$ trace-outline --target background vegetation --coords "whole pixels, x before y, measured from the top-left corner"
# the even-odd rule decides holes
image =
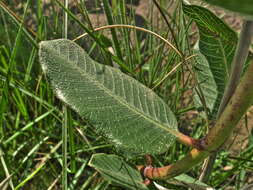
[[[107,181],[95,170],[87,165],[92,153],[113,153],[121,155],[134,165],[143,164],[144,158],[137,155],[128,155],[115,149],[112,143],[105,138],[99,135],[83,120],[76,113],[69,109],[63,113],[65,107],[55,96],[46,78],[42,73],[38,60],[38,43],[43,40],[62,38],[64,33],[64,12],[68,12],[68,38],[73,39],[81,34],[99,26],[111,24],[127,24],[143,27],[159,34],[174,44],[184,57],[193,55],[192,47],[196,42],[198,36],[196,27],[192,22],[183,12],[180,1],[165,0],[153,1],[124,0],[120,1],[114,0],[110,1],[104,0],[79,1],[75,0],[69,2],[69,9],[64,11],[61,2],[56,0],[48,1],[16,1],[0,0],[0,7],[0,149],[0,189],[62,189],[62,180],[68,184],[68,189],[123,189]],[[119,28],[112,30],[107,30],[95,36],[87,36],[76,41],[96,60],[107,65],[113,65],[155,91],[170,107],[175,114],[179,122],[179,130],[186,134],[196,138],[203,137],[207,130],[207,121],[200,116],[194,106],[192,92],[195,85],[195,68],[194,61],[189,62],[189,65],[180,64],[180,57],[163,42],[154,36],[140,31]],[[214,165],[214,169],[210,178],[207,183],[211,186],[218,189],[240,189],[246,184],[252,182],[252,157],[253,137],[250,131],[251,120],[246,116],[244,120],[249,136],[243,136],[244,139],[248,139],[244,147],[235,153],[224,150],[220,151]],[[175,144],[165,153],[154,157],[154,164],[161,167],[163,163],[171,163],[180,159],[188,152],[189,148],[180,144]],[[225,12],[215,9],[219,16],[227,19],[228,23],[236,29],[240,29],[240,20],[235,20]],[[188,189],[177,181],[173,180],[168,183],[161,182],[165,187],[179,189]],[[201,171],[201,166],[197,166],[187,174],[197,179]],[[68,141],[68,152],[64,152],[62,148],[65,137]],[[62,178],[64,171],[68,173],[68,180]],[[66,125],[67,134],[62,132]],[[65,164],[67,159],[67,168]]]

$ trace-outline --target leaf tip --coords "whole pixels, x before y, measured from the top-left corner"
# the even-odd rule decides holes
[[[44,60],[44,52],[46,45],[47,41],[41,41],[39,44],[39,59],[42,69],[44,73],[47,73],[48,68],[45,61]]]

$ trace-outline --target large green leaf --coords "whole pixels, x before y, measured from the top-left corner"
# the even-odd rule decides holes
[[[199,82],[203,90],[205,99],[207,103],[207,107],[210,112],[209,116],[215,119],[222,98],[229,75],[231,63],[234,55],[238,39],[237,34],[230,28],[220,19],[211,12],[203,7],[192,5],[183,5],[183,9],[184,13],[194,20],[198,26],[200,38],[199,43],[199,48],[200,52],[204,55],[208,62],[208,67],[206,61],[199,61],[204,59],[200,56],[198,65],[203,68],[197,69]],[[213,83],[213,79],[215,82],[214,86],[210,86],[210,83]],[[202,70],[204,69],[209,69],[209,71]],[[199,65],[203,62],[203,66]]]
[[[241,13],[249,15],[253,15],[253,1],[251,0],[202,0],[204,1],[211,4],[219,6],[232,11]]]
[[[173,133],[177,132],[177,123],[175,117],[169,108],[160,97],[159,97],[152,91],[134,79],[128,76],[117,69],[97,63],[89,57],[83,49],[76,44],[68,40],[61,39],[59,40],[45,41],[40,43],[39,55],[43,70],[47,74],[51,80],[52,85],[58,97],[63,101],[71,106],[75,110],[100,132],[112,140],[116,145],[125,150],[140,153],[160,153],[166,151],[170,145],[174,142],[175,138]]]
[[[134,169],[125,162],[119,157],[115,155],[99,154],[94,154],[91,159],[89,163],[89,166],[93,167],[102,174],[102,176],[106,179],[124,187],[127,187],[128,189],[139,190],[147,190],[148,188],[143,184],[143,180],[138,170]]]

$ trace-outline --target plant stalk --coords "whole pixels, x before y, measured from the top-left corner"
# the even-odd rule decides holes
[[[183,159],[173,164],[163,167],[158,168],[154,168],[150,166],[144,167],[139,167],[143,173],[144,176],[150,179],[167,179],[188,171],[194,166],[201,162],[213,152],[220,148],[228,138],[237,124],[250,106],[252,105],[253,99],[253,65],[253,61],[249,66],[242,79],[240,83],[236,89],[234,94],[218,120],[215,125],[201,142],[204,149],[200,150],[195,148],[190,151]]]
[[[218,119],[226,106],[229,100],[233,94],[239,82],[241,74],[243,70],[244,63],[246,62],[248,56],[249,50],[248,52],[251,43],[251,39],[253,35],[253,21],[249,21],[245,20],[243,24],[243,28],[242,29],[237,47],[234,58],[233,59],[231,71],[227,86],[224,93],[219,109],[217,115]],[[211,174],[214,162],[216,158],[217,154],[218,153],[214,153],[206,160],[203,166],[203,170],[199,178],[200,181],[204,182],[208,181],[208,179]]]
[[[202,150],[203,148],[201,141],[202,140],[192,138],[192,137],[182,134],[184,133],[178,132],[176,133],[175,133],[172,135],[176,136],[176,140],[181,143],[187,146],[198,149],[198,150]]]
[[[68,179],[67,165],[68,159],[67,161],[68,145],[68,110],[66,105],[63,105],[63,112],[64,118],[63,116],[62,131],[62,142],[63,140],[62,149],[62,156],[63,160],[62,167],[62,188],[63,190],[67,190],[68,188],[68,182],[67,177]],[[63,30],[63,38],[67,39],[68,37],[68,15],[66,11],[64,9]],[[64,6],[67,10],[68,8],[68,0],[64,0]]]
[[[248,20],[244,21],[242,31],[241,31],[239,40],[233,61],[231,66],[232,66],[230,75],[227,86],[225,90],[217,116],[219,117],[224,110],[229,100],[233,94],[239,82],[243,68],[244,64],[246,61],[248,56],[249,50],[249,48],[251,44],[253,33],[253,21],[246,21]]]

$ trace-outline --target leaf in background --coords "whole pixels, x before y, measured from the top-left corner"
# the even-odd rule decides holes
[[[103,154],[99,153],[101,154],[94,154],[91,159],[88,165],[95,168],[95,169],[101,173],[104,178],[115,183],[124,187],[127,187],[128,189],[139,190],[147,190],[148,188],[143,184],[143,180],[138,170],[134,169],[131,167],[119,157],[115,155],[111,155]]]
[[[195,62],[196,74],[197,80],[204,96],[206,105],[209,110],[213,110],[214,113],[212,113],[214,118],[218,108],[220,102],[219,91],[218,87],[214,79],[215,77],[211,71],[210,65],[209,64],[205,56],[201,54],[198,50],[194,50],[194,54],[198,55],[195,58],[196,64]],[[199,108],[203,106],[201,101],[196,92],[194,95],[194,100],[195,106]]]
[[[241,13],[249,15],[253,15],[253,4],[252,0],[201,0],[214,5],[219,6],[232,11]]]
[[[174,142],[175,138],[173,134],[177,133],[177,122],[174,115],[164,101],[152,91],[134,79],[128,76],[117,69],[105,65],[99,64],[90,58],[84,50],[76,44],[68,40],[61,39],[59,40],[45,41],[40,43],[39,55],[43,70],[49,77],[53,87],[58,97],[63,101],[69,105],[83,117],[101,133],[109,138],[117,145],[124,150],[134,152],[146,154],[147,153],[161,153],[166,151],[170,145]]]
[[[231,63],[234,55],[238,39],[237,34],[222,21],[211,12],[205,8],[193,5],[183,5],[183,10],[185,14],[195,21],[198,27],[199,31],[200,38],[199,43],[199,48],[200,52],[204,55],[208,62],[209,66],[207,67],[205,61],[203,61],[203,68],[210,68],[210,72],[197,69],[198,75],[204,75],[199,77],[201,85],[205,96],[205,100],[209,109],[210,113],[209,118],[215,118],[224,92],[226,83],[228,79],[230,70]],[[212,90],[213,86],[208,86],[214,81],[207,81],[210,80],[214,80],[216,88]],[[212,92],[209,96],[208,94],[211,89]],[[211,76],[212,74],[212,78],[207,78]],[[202,60],[198,63],[201,64]],[[205,92],[206,89],[209,92]],[[214,92],[215,89],[218,92]],[[205,79],[203,81],[203,76]]]

